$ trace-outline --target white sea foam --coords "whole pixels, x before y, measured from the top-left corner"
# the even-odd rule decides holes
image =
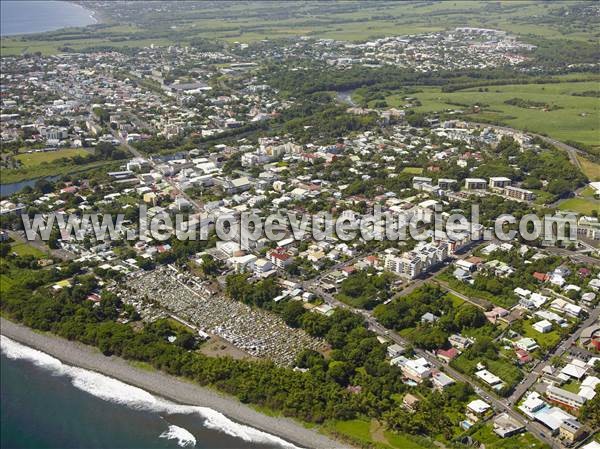
[[[183,428],[174,425],[170,425],[168,429],[164,432],[159,435],[160,438],[165,438],[171,440],[177,440],[178,445],[181,447],[188,447],[196,445],[196,437],[187,430]]]
[[[98,398],[123,405],[133,409],[168,414],[197,414],[204,420],[203,425],[207,428],[219,431],[236,438],[249,442],[278,445],[287,449],[298,449],[296,446],[278,437],[248,426],[234,422],[218,411],[205,407],[176,404],[155,396],[144,390],[96,372],[68,365],[45,353],[16,342],[5,336],[0,334],[0,349],[5,356],[11,359],[23,359],[31,362],[38,366],[48,370],[55,375],[64,375],[69,377],[73,386]],[[179,435],[183,435],[183,430],[193,437],[187,430],[171,426],[181,430]]]

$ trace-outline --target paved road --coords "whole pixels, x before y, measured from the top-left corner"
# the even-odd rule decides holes
[[[544,359],[538,363],[534,369],[517,387],[509,399],[513,404],[517,402],[528,389],[536,383],[544,367],[550,364],[548,361],[553,357],[557,356],[560,357],[574,345],[584,329],[590,326],[597,321],[600,315],[600,308],[596,307],[590,311],[588,318],[565,340],[551,353],[547,355]]]
[[[489,403],[498,411],[505,412],[522,424],[537,438],[548,444],[552,447],[560,447],[559,443],[548,435],[548,430],[540,424],[533,422],[527,420],[512,408],[513,402],[509,400],[499,398],[476,387],[475,391],[483,400]],[[418,356],[423,357],[433,366],[443,371],[453,378],[461,382],[468,384],[473,385],[473,380],[469,377],[459,372],[448,365],[442,362],[429,352],[416,348],[415,352]],[[395,332],[388,329],[383,326],[373,317],[369,311],[365,311],[353,310],[366,317],[370,329],[374,332],[397,343],[405,346],[409,343]]]
[[[590,315],[567,340],[557,347],[555,351],[537,364],[529,375],[515,388],[515,392],[508,398],[501,398],[478,387],[475,388],[476,393],[484,400],[492,405],[497,411],[505,412],[526,427],[530,433],[553,448],[562,448],[561,443],[550,436],[550,431],[538,422],[528,420],[512,408],[525,392],[535,384],[547,360],[555,355],[559,356],[569,349],[578,338],[584,328],[596,321],[600,315],[600,307],[591,311]],[[349,261],[337,264],[313,280],[300,282],[305,289],[316,293],[332,306],[348,309],[364,317],[370,330],[379,335],[403,346],[411,345],[406,340],[392,330],[386,328],[377,321],[371,311],[354,308],[338,300],[332,295],[323,291],[321,287],[321,279],[332,271],[350,263],[354,260],[365,256],[362,255]],[[441,369],[456,380],[471,385],[475,384],[473,379],[439,360],[434,354],[417,348],[414,352],[419,356],[423,357],[434,367]],[[484,306],[444,285],[440,281],[436,280],[442,288],[479,307]],[[415,281],[416,286],[421,285],[429,279]],[[405,294],[406,289],[400,295]]]
[[[192,198],[182,190],[178,186],[173,180],[168,177],[164,177],[164,180],[173,188],[176,193],[184,198],[192,205],[196,212],[199,212],[203,210],[202,205]],[[142,153],[130,144],[121,134],[114,130],[111,131],[114,137],[120,141],[121,145],[127,149],[133,155],[138,158],[146,158]],[[153,168],[156,168],[156,161],[150,158],[149,161]]]
[[[564,257],[568,257],[575,262],[591,265],[600,265],[600,259],[592,256],[574,251],[568,250],[563,248],[553,247],[544,247],[543,250],[555,255],[563,256]]]

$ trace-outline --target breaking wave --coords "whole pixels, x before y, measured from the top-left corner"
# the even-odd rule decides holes
[[[248,426],[234,422],[218,411],[205,407],[176,404],[155,396],[144,390],[96,372],[68,365],[53,357],[43,352],[18,343],[3,335],[0,335],[0,350],[7,358],[15,360],[26,360],[56,375],[68,376],[73,386],[98,398],[123,405],[136,410],[167,414],[182,414],[189,415],[196,414],[202,418],[204,427],[221,432],[244,441],[281,446],[287,449],[298,449],[296,446],[278,437]],[[185,440],[187,446],[192,446],[190,438],[196,439],[186,430],[176,426],[170,426],[168,431],[161,434],[161,438],[177,439],[180,447]],[[184,431],[187,435],[183,439]]]
[[[177,444],[181,447],[196,446],[196,437],[187,430],[183,428],[174,425],[170,425],[168,429],[164,432],[159,435],[159,438],[165,438],[169,440],[177,440]]]

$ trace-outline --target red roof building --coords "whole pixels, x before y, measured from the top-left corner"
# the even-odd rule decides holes
[[[267,253],[267,259],[274,265],[278,268],[284,268],[288,265],[293,261],[292,257],[286,252],[284,248],[279,247],[272,250]]]
[[[451,348],[447,350],[444,350],[441,349],[436,352],[438,358],[439,358],[447,363],[448,363],[453,360],[453,359],[459,355],[459,353],[455,348]]]
[[[523,365],[524,364],[529,363],[531,360],[531,355],[527,351],[520,349],[515,350],[518,360],[519,364]]]
[[[591,273],[591,271],[587,268],[580,268],[578,271],[579,276],[582,277],[588,277]]]

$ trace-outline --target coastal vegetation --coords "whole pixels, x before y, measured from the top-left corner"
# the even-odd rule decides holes
[[[46,55],[64,51],[83,51],[101,48],[129,51],[142,46],[179,44],[194,45],[200,39],[218,40],[226,42],[253,42],[269,39],[308,36],[355,41],[395,35],[426,33],[461,26],[500,28],[523,36],[539,46],[539,60],[563,62],[559,55],[567,51],[570,57],[576,52],[589,51],[593,46],[591,39],[595,24],[593,16],[585,13],[584,6],[567,2],[521,2],[517,5],[479,1],[475,2],[460,0],[449,4],[442,2],[415,3],[411,2],[344,2],[327,5],[326,9],[319,2],[305,4],[276,4],[265,2],[189,3],[179,6],[175,3],[160,12],[150,9],[141,14],[138,8],[102,2],[89,5],[96,9],[104,23],[84,28],[73,28],[30,36],[3,39],[2,56],[39,52]]]
[[[168,321],[160,321],[140,327],[129,324],[138,318],[134,310],[121,302],[117,296],[106,291],[97,307],[85,298],[97,285],[96,277],[86,271],[77,263],[63,263],[60,268],[40,268],[34,256],[18,256],[7,254],[2,259],[2,294],[0,305],[4,315],[35,329],[52,332],[65,338],[96,346],[106,355],[117,355],[133,361],[145,363],[170,374],[186,377],[202,385],[210,386],[237,397],[243,402],[274,410],[307,422],[323,424],[331,420],[344,421],[369,416],[378,417],[392,429],[440,437],[450,441],[454,436],[449,430],[453,424],[443,412],[447,408],[460,409],[472,393],[468,385],[459,384],[442,393],[423,390],[423,409],[414,415],[400,416],[392,395],[401,394],[409,388],[400,381],[401,371],[385,361],[385,349],[365,326],[362,317],[345,310],[338,310],[330,317],[296,309],[289,302],[275,313],[281,313],[291,325],[299,325],[312,334],[326,339],[333,348],[328,358],[314,351],[305,351],[298,356],[297,365],[308,371],[299,372],[264,361],[245,361],[228,358],[210,358],[196,351],[196,340],[186,328]],[[228,281],[228,292],[237,299],[261,306],[273,303],[272,299],[278,290],[268,281],[251,287],[244,278],[234,277]],[[352,392],[346,388],[350,385],[360,385],[360,393]],[[50,288],[52,282],[64,286],[58,290]],[[67,278],[73,282],[59,282]]]

